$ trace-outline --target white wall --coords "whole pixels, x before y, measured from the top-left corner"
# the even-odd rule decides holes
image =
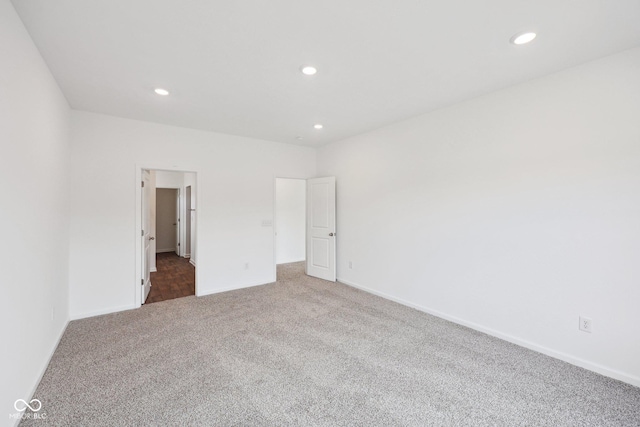
[[[71,201],[70,258],[70,311],[73,318],[134,307],[135,285],[140,280],[135,271],[136,225],[135,197],[139,185],[136,178],[136,165],[151,169],[179,170],[197,173],[197,252],[197,293],[204,294],[269,282],[275,280],[273,227],[262,227],[262,220],[273,220],[274,205],[274,177],[278,175],[307,177],[315,175],[315,149],[124,119],[84,112],[71,111],[71,171],[75,192],[84,196]]]
[[[156,188],[156,231],[155,235],[156,247],[156,253],[165,252],[175,252],[177,244],[178,224],[177,219],[178,189]]]
[[[182,189],[184,181],[184,172],[160,171],[156,171],[156,188],[169,188]]]
[[[296,179],[276,178],[276,264],[302,261],[306,259],[305,255],[306,217],[306,180]]]
[[[318,174],[337,176],[338,241],[338,271],[340,280],[353,284],[620,379],[640,386],[640,55],[639,48],[488,95],[324,147],[318,151]],[[578,315],[593,318],[593,334],[578,330]]]
[[[66,101],[10,2],[6,0],[0,0],[0,79],[0,179],[2,183],[0,199],[0,233],[3,243],[0,247],[0,280],[2,292],[1,328],[2,352],[0,399],[0,425],[13,425],[18,421],[8,416],[16,413],[13,406],[16,399],[30,399],[68,320],[68,207],[69,197],[67,173],[69,107]]]

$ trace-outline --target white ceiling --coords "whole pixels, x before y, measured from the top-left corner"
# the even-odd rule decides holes
[[[437,0],[214,0],[13,0],[13,3],[73,108],[142,120],[310,146],[318,146],[622,50],[640,45],[640,0]],[[516,46],[508,43],[511,36],[522,30],[535,30],[539,37],[530,45]],[[312,63],[320,71],[311,78],[300,73],[299,66]],[[157,86],[168,89],[172,95],[163,98],[152,92]],[[315,122],[325,125],[322,131],[313,130]]]

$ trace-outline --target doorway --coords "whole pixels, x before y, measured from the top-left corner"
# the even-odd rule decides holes
[[[155,222],[156,226],[155,240],[156,242],[156,254],[172,252],[179,256],[180,252],[180,236],[178,224],[180,220],[179,209],[179,189],[165,188],[156,188],[156,210],[155,208],[156,218]]]
[[[191,172],[144,169],[141,172],[143,180],[141,195],[141,223],[143,227],[140,250],[143,290],[140,294],[140,304],[153,303],[197,294],[196,293],[195,247],[193,243],[196,234],[195,223],[196,174]]]
[[[275,178],[275,257],[276,281],[280,270],[284,272],[286,263],[292,268],[296,268],[296,263],[304,264],[305,274],[330,281],[336,281],[336,266],[335,177],[309,179]]]
[[[297,262],[301,262],[306,259],[305,252],[305,238],[306,232],[305,228],[306,218],[306,180],[300,179],[280,178],[276,178],[276,221],[275,228],[276,250],[276,265]]]

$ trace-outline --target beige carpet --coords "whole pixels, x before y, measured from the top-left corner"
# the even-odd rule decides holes
[[[24,420],[21,425],[90,426],[205,425],[228,426],[640,426],[640,393],[639,389],[337,283],[329,283],[304,276],[301,263],[280,266],[277,283],[200,298],[190,297],[152,304],[136,310],[71,322],[35,395],[42,402],[46,420]]]

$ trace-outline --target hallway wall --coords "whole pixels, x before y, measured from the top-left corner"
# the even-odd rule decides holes
[[[174,189],[160,188],[156,188],[156,230],[155,234],[156,246],[156,253],[167,252],[176,252],[178,226],[177,221],[177,208],[178,190]]]
[[[10,2],[6,0],[0,0],[0,52],[3,60],[0,70],[0,180],[0,235],[4,244],[0,245],[0,282],[3,294],[0,325],[3,348],[0,369],[0,425],[13,425],[17,420],[9,416],[16,413],[13,404],[18,399],[29,400],[68,321],[68,281],[69,205],[70,195],[68,175],[69,106]]]
[[[85,112],[71,111],[71,176],[83,198],[71,201],[70,262],[70,308],[72,319],[127,309],[134,307],[134,284],[139,281],[135,269],[136,228],[135,201],[137,167],[197,172],[198,263],[197,276],[199,293],[205,294],[271,282],[275,279],[273,226],[262,226],[264,220],[274,220],[274,176],[315,176],[315,150],[310,148],[119,118]],[[110,259],[110,268],[104,269],[104,259]]]

